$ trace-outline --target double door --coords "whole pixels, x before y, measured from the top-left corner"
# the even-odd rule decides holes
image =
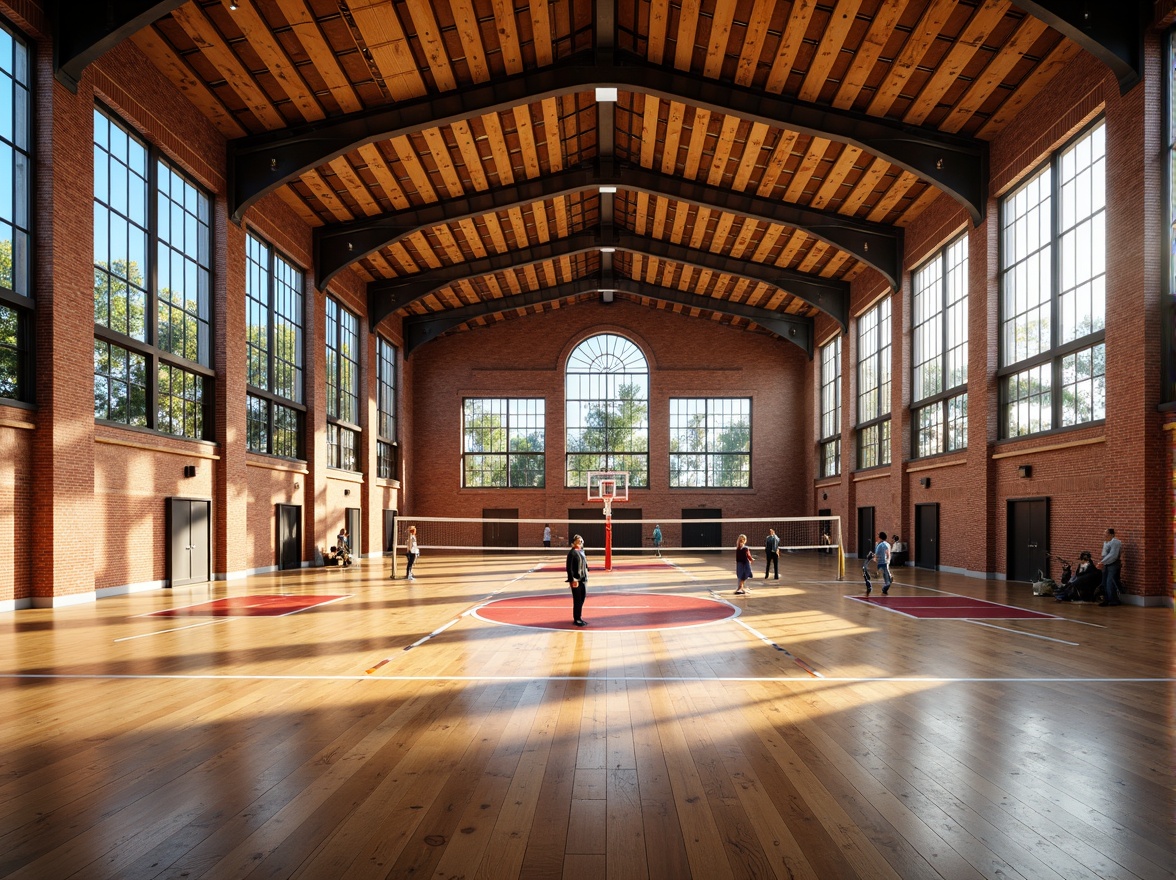
[[[210,581],[211,567],[211,501],[206,499],[174,498],[167,498],[167,518],[169,538],[167,560],[167,580],[169,588]]]

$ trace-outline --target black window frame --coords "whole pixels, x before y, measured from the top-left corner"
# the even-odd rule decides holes
[[[328,295],[325,299],[325,358],[324,380],[326,384],[327,467],[352,472],[361,472],[361,453],[362,427],[359,423],[362,355],[362,340],[359,316],[349,310],[335,297]],[[349,356],[344,336],[350,336],[356,356]],[[351,369],[352,381],[349,388],[346,379],[348,365]],[[354,333],[348,332],[353,323]]]
[[[12,153],[12,205],[0,205],[0,241],[11,241],[8,258],[12,281],[0,278],[0,402],[6,405],[29,406],[35,404],[34,360],[34,325],[35,315],[34,286],[33,220],[36,209],[33,194],[35,163],[33,148],[34,99],[32,62],[35,51],[29,40],[5,20],[0,19],[0,30],[13,44],[13,69],[0,71],[5,86],[13,90],[7,105],[12,116],[11,127],[14,139],[0,138],[0,144]],[[11,236],[4,235],[4,228],[11,229]],[[25,124],[18,128],[21,118]]]
[[[398,350],[395,345],[377,334],[377,477],[385,479],[395,479],[398,473],[399,461],[398,419],[397,414],[398,398]]]
[[[161,149],[143,139],[113,111],[97,102],[93,108],[93,144],[95,155],[101,148],[114,159],[113,144],[99,145],[99,117],[107,124],[107,138],[117,129],[122,137],[138,145],[144,151],[142,220],[131,214],[132,206],[122,212],[111,197],[111,178],[105,170],[101,176],[96,172],[92,203],[120,223],[120,217],[143,232],[143,276],[141,284],[129,277],[119,282],[133,284],[143,294],[142,339],[132,334],[129,296],[126,331],[99,321],[97,279],[116,277],[112,266],[99,262],[99,256],[112,252],[113,245],[98,251],[99,224],[95,222],[94,276],[96,281],[94,328],[95,350],[95,419],[103,424],[149,431],[178,439],[211,441],[215,434],[214,416],[215,372],[212,363],[214,284],[212,212],[212,194],[179,168]],[[196,245],[196,261],[205,274],[197,284],[196,326],[203,323],[204,333],[198,335],[195,347],[197,361],[160,346],[160,317],[162,292],[159,286],[160,248],[174,248],[169,216],[168,233],[162,232],[159,207],[161,190],[159,169],[160,165],[204,199],[204,228],[206,237],[202,245]],[[115,347],[143,360],[143,386],[146,390],[145,419],[110,419],[110,413],[120,408],[111,406],[111,382],[100,382],[104,375],[97,366],[102,350],[112,352]],[[192,380],[179,383],[183,393],[176,395],[161,391],[161,375],[165,369],[171,375],[177,370]],[[196,434],[167,431],[162,424],[177,421],[182,425],[198,424]],[[99,197],[99,176],[106,189],[106,202]],[[108,220],[101,228],[109,237],[112,225]],[[107,315],[112,294],[106,296]],[[202,288],[204,299],[198,297]]]
[[[888,466],[892,463],[891,442],[892,413],[891,408],[891,393],[893,386],[893,354],[892,331],[894,315],[892,297],[886,295],[860,315],[857,321],[857,396],[855,408],[856,468],[862,470]],[[870,330],[863,330],[862,321],[874,314],[874,347],[870,354],[862,357],[863,340],[869,337]],[[877,380],[869,389],[863,387],[862,372],[869,360],[875,360]],[[877,397],[872,404],[877,408],[874,415],[863,417],[863,404],[870,393]],[[873,461],[867,461],[867,452],[872,449],[876,450],[877,458]],[[885,306],[885,316],[881,312]]]
[[[818,354],[819,381],[818,386],[818,424],[821,435],[818,439],[818,473],[820,478],[834,477],[841,474],[841,413],[842,403],[841,384],[842,336],[838,335],[820,347]],[[833,350],[831,375],[826,377],[826,352]],[[832,432],[826,432],[826,427],[832,427]]]
[[[967,448],[967,417],[969,328],[968,323],[969,280],[967,272],[969,261],[967,233],[962,233],[945,244],[932,256],[911,272],[911,336],[910,349],[911,371],[911,443],[912,459],[962,451]],[[938,266],[938,295],[935,299],[934,319],[938,324],[938,354],[919,363],[915,362],[919,328],[931,321],[922,321],[917,313],[919,292],[917,280],[920,274],[937,262]],[[935,361],[942,377],[939,390],[918,398],[918,375],[920,366]],[[953,249],[963,245],[963,256],[958,265],[963,267],[963,295],[955,301],[950,301]],[[921,419],[924,412],[932,414],[939,430],[937,448],[925,452],[922,444]],[[951,328],[948,311],[959,307],[963,312],[963,342],[950,348]],[[963,348],[963,380],[951,385],[949,366],[952,350]],[[962,424],[962,443],[953,445],[950,441],[953,425]]]
[[[503,489],[541,490],[546,489],[546,399],[541,397],[471,397],[462,399],[462,463],[461,486],[466,489],[496,488]],[[501,448],[469,449],[471,438],[485,434],[484,427],[472,428],[468,422],[471,404],[477,404],[481,414],[502,418],[501,426],[489,430],[503,432]],[[540,449],[518,449],[515,443],[518,437],[540,435]],[[471,480],[471,475],[492,473],[501,461],[502,481]],[[531,481],[516,480],[516,474],[532,475]]]
[[[740,396],[724,397],[670,397],[669,402],[668,439],[669,459],[669,489],[682,490],[752,488],[753,433],[752,428],[752,398]],[[721,451],[712,447],[724,433],[739,427],[739,422],[725,423],[733,414],[736,418],[745,416],[747,435],[746,448],[738,451]],[[699,441],[698,448],[692,451],[675,451],[675,445],[684,437],[691,435]],[[716,480],[717,473],[723,472],[744,474],[744,481],[737,483],[721,483]],[[682,482],[683,475],[699,475],[703,478],[701,482]],[[742,460],[742,467],[726,468],[724,463],[737,459]],[[690,466],[690,459],[701,459],[701,466]],[[735,414],[730,404],[741,404],[739,413]]]
[[[253,453],[291,460],[306,460],[306,407],[305,403],[306,313],[305,272],[269,242],[250,230],[246,238],[246,340],[247,356],[246,379],[246,450]],[[277,339],[280,325],[294,327],[294,361],[279,357]],[[264,316],[264,340],[255,340],[253,336],[254,316]],[[291,372],[297,377],[291,382],[279,382],[279,372]],[[299,313],[295,319],[284,312],[295,303]],[[294,392],[293,396],[277,390],[279,385],[285,385]],[[255,289],[255,281],[263,281],[264,291]],[[264,360],[263,369],[257,370],[256,360]],[[263,379],[264,385],[256,384],[255,379]],[[285,276],[297,284],[286,283]]]
[[[1105,384],[1106,309],[1105,284],[1107,273],[1105,259],[1102,269],[1104,296],[1102,305],[1103,327],[1082,336],[1063,341],[1062,313],[1062,240],[1072,229],[1062,229],[1061,158],[1102,126],[1104,149],[1102,156],[1104,188],[1102,195],[1103,230],[1105,235],[1107,210],[1106,187],[1106,118],[1099,116],[1058,147],[1015,188],[1000,200],[998,220],[998,315],[997,322],[998,366],[996,371],[998,411],[998,438],[1003,441],[1091,427],[1105,424],[1106,389]],[[1010,294],[1005,281],[1024,261],[1007,266],[1007,211],[1012,199],[1047,171],[1049,172],[1049,250],[1050,288],[1048,300],[1038,308],[1048,308],[1049,340],[1043,348],[1016,361],[1009,361],[1006,338],[1011,318],[1006,315],[1006,302]],[[1091,374],[1092,383],[1102,382],[1102,417],[1065,424],[1065,372],[1067,359],[1076,360],[1088,351],[1093,359],[1100,351],[1104,370],[1100,377]],[[1010,407],[1015,401],[1039,399],[1049,395],[1049,426],[1010,433]],[[1041,379],[1049,376],[1048,387]],[[1040,336],[1034,341],[1040,346]]]

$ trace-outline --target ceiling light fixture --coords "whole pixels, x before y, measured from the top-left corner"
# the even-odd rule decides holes
[[[600,252],[610,254],[615,252],[617,248],[610,246],[605,246],[600,248]]]
[[[599,187],[599,192],[602,194],[615,194],[617,191],[617,186],[611,185],[603,185]]]
[[[614,87],[596,87],[595,91],[597,102],[616,102],[618,99],[618,89]]]
[[[234,0],[230,0],[229,7],[230,11],[236,11],[238,8],[238,3]]]

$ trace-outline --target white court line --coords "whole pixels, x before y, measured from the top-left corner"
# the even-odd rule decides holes
[[[113,642],[118,643],[144,638],[156,635],[182,631],[190,629],[213,625],[229,622],[235,618],[226,617],[194,624],[141,634],[133,636],[114,639]]]
[[[1002,627],[979,620],[967,618],[954,618],[963,622],[983,626],[1015,634],[1072,646],[1079,646],[1080,643],[1063,640],[1037,634]]]
[[[728,605],[734,609],[736,613],[729,619],[733,620],[754,636],[772,648],[786,655],[807,673],[816,678],[823,679],[823,675],[815,670],[808,664],[777,643],[773,641],[745,622],[741,618],[742,609],[722,597],[713,589],[709,591],[716,600]]]
[[[244,681],[358,681],[422,682],[443,681],[461,682],[568,681],[665,682],[733,682],[794,683],[816,680],[789,676],[650,676],[580,675],[548,676],[518,675],[402,675],[374,677],[367,675],[258,675],[235,674],[225,675],[201,674],[96,674],[0,673],[0,680],[112,680],[211,681],[231,680]],[[822,683],[867,683],[878,682],[946,684],[973,683],[1038,684],[1079,683],[1090,684],[1174,684],[1176,678],[1164,677],[1069,678],[1056,676],[1024,678],[993,677],[869,676],[829,676],[818,679]]]
[[[113,640],[113,644],[158,635],[165,634],[243,619],[272,618],[279,618],[323,607],[345,599],[351,598],[353,594],[347,594],[322,602],[289,611],[281,614],[265,615],[241,615],[229,614],[219,617],[215,620],[140,634],[135,636],[121,638]],[[131,619],[147,617],[166,617],[166,612],[196,607],[210,603],[201,602],[162,611],[149,612],[144,614],[134,615]],[[264,607],[267,603],[262,602],[257,604],[237,607],[253,608]],[[300,594],[282,594],[293,596]]]

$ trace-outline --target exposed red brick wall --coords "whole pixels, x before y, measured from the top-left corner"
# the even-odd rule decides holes
[[[32,518],[32,451],[33,431],[29,428],[36,414],[24,409],[0,405],[0,603],[11,602],[24,603],[32,597],[31,566],[28,549],[34,544],[35,535]]]
[[[641,507],[646,518],[679,518],[682,507],[713,506],[729,517],[807,514],[806,482],[812,477],[808,438],[811,432],[810,403],[802,393],[807,356],[793,344],[759,332],[746,331],[618,300],[610,305],[589,303],[547,312],[441,338],[418,349],[408,359],[413,364],[415,419],[410,438],[408,514],[477,517],[485,507],[518,508],[520,517],[566,519],[568,508],[584,505],[585,489],[564,489],[564,365],[573,348],[594,333],[613,332],[628,337],[643,350],[650,367],[650,488],[630,491],[631,504]],[[467,396],[508,397],[543,397],[546,401],[546,491],[461,489],[461,405]],[[749,397],[752,401],[752,489],[698,491],[669,490],[668,432],[670,397]]]

